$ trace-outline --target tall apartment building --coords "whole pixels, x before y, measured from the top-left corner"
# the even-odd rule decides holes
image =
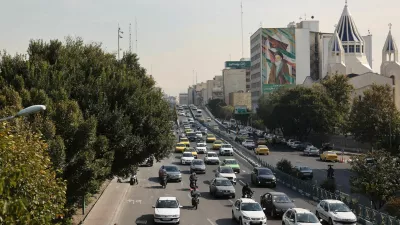
[[[212,90],[212,99],[224,99],[223,86],[223,76],[219,75],[218,75],[213,78],[214,84],[214,86]]]
[[[180,93],[179,96],[179,104],[182,105],[187,105],[189,104],[188,99],[188,93]]]
[[[229,93],[241,91],[244,92],[246,91],[246,76],[247,70],[245,69],[224,69],[223,72],[223,87],[224,99],[225,103],[229,104]]]

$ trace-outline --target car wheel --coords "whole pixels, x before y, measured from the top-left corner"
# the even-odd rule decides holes
[[[315,214],[316,216],[319,220],[321,219],[317,210]]]
[[[243,225],[243,222],[241,217],[239,220],[239,224],[242,225]]]
[[[273,208],[270,213],[271,218],[274,218],[275,216],[275,209]]]
[[[234,215],[234,213],[235,212],[231,211],[232,216],[232,220],[235,221],[236,221],[236,219]]]
[[[329,218],[329,225],[333,225],[333,223],[332,218]]]

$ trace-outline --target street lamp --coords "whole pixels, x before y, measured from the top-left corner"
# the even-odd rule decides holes
[[[44,105],[32,105],[34,106],[30,106],[21,110],[17,113],[15,115],[3,118],[0,119],[0,122],[12,119],[19,117],[24,116],[35,113],[46,110],[46,106]]]

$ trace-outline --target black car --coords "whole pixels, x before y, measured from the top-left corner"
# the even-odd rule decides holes
[[[307,142],[303,143],[302,143],[296,146],[296,149],[300,151],[304,151],[308,146],[312,146],[312,144]]]
[[[294,200],[291,200],[285,193],[279,192],[268,192],[263,195],[261,195],[260,199],[260,203],[263,209],[264,208],[265,208],[264,213],[267,214],[267,213],[271,215],[271,217],[282,216],[288,209],[297,207],[293,204]]]
[[[190,133],[187,133],[187,137],[190,142],[195,142],[197,139],[196,133],[192,132],[188,132]]]
[[[258,167],[254,168],[251,174],[251,180],[252,184],[259,185],[266,185],[270,186],[274,188],[276,187],[276,178],[273,172],[269,169],[267,168]]]
[[[299,166],[295,166],[293,170],[294,170],[294,175],[299,178],[302,179],[313,179],[313,170],[309,167],[305,166],[301,166],[297,165]]]

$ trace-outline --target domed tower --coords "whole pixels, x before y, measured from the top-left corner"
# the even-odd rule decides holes
[[[392,36],[391,31],[391,24],[389,24],[389,32],[386,39],[384,46],[382,50],[382,59],[381,70],[381,74],[389,77],[392,76],[399,76],[399,77],[395,77],[399,79],[400,79],[400,71],[400,65],[398,59],[398,49],[395,41]]]
[[[328,63],[328,75],[343,74],[347,74],[346,71],[345,56],[343,47],[340,39],[337,33],[335,32],[330,40],[329,44]]]
[[[344,51],[345,59],[346,70],[346,74],[363,74],[368,72],[372,72],[371,66],[369,64],[365,52],[365,42],[363,38],[360,34],[357,28],[349,10],[347,3],[347,1],[337,26],[335,32],[338,36],[341,42]]]

